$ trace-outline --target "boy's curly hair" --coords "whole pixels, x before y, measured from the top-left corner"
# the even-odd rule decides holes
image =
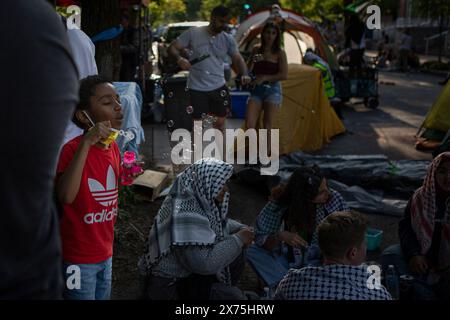
[[[73,115],[72,120],[77,126],[83,129],[85,127],[76,117],[76,112],[80,110],[89,110],[91,106],[90,103],[90,98],[95,95],[95,92],[97,85],[107,83],[112,84],[112,82],[98,75],[93,75],[87,77],[80,80],[79,95],[79,101],[76,107]]]

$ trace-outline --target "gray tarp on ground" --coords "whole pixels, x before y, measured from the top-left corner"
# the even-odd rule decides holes
[[[369,155],[365,156],[355,155],[331,156],[319,156],[309,155],[299,151],[280,158],[280,171],[288,170],[289,171],[293,170],[300,165],[318,165],[327,177],[349,185],[357,185],[366,189],[376,189],[383,190],[385,194],[402,198],[409,198],[417,188],[421,186],[429,165],[431,161],[417,160],[408,160],[390,161],[385,155]]]
[[[402,215],[408,199],[417,188],[421,186],[430,161],[409,160],[391,161],[384,155],[359,156],[355,155],[335,156],[316,156],[305,154],[301,152],[296,152],[280,158],[280,168],[277,176],[261,176],[258,168],[246,168],[237,172],[237,176],[245,182],[258,186],[265,185],[268,190],[281,181],[287,180],[294,170],[302,165],[318,165],[329,181],[331,187],[340,192],[351,208],[363,212],[398,216]]]

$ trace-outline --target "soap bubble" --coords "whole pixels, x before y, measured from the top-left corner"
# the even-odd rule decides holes
[[[228,100],[225,100],[223,104],[225,105],[223,106],[227,106],[228,104]]]
[[[185,88],[185,92],[188,92],[189,91],[189,87],[187,85]]]
[[[135,134],[134,136],[133,132],[129,131],[126,131],[124,135],[125,139],[127,139],[129,141],[133,140],[135,138]]]
[[[174,121],[170,120],[168,121],[167,122],[167,126],[170,128],[174,126]]]
[[[226,95],[227,94],[225,90],[222,90],[220,93],[221,97],[225,97]]]
[[[168,97],[171,98],[173,97],[173,92],[169,92]]]
[[[186,109],[187,114],[192,114],[193,112],[193,107],[192,106],[188,106]]]

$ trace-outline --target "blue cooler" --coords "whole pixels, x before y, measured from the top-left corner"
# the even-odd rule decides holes
[[[235,119],[236,118],[244,119],[245,117],[246,110],[248,98],[250,97],[250,93],[247,91],[231,91],[230,93],[231,99],[232,111],[232,115]]]

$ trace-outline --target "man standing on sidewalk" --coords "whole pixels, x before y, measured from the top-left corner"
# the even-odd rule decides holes
[[[247,84],[251,81],[248,73],[246,64],[239,52],[235,41],[232,36],[224,31],[228,24],[229,16],[229,9],[223,6],[218,6],[212,10],[210,22],[209,26],[192,28],[186,31],[175,40],[169,47],[169,54],[174,56],[179,66],[184,70],[189,70],[188,85],[191,101],[193,108],[193,120],[199,120],[210,114],[217,118],[212,127],[224,132],[225,120],[228,108],[230,107],[231,101],[224,74],[224,62],[227,55],[231,57],[233,66],[237,68],[241,77],[242,84]],[[189,59],[184,58],[179,54],[183,49],[187,49],[192,53]],[[200,61],[195,64],[191,65],[192,60]]]

